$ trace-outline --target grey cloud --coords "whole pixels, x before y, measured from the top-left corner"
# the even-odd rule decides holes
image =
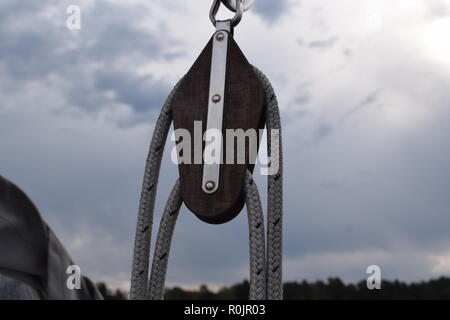
[[[439,18],[445,17],[449,15],[450,15],[450,7],[447,2],[446,2],[442,0],[430,0],[425,3],[428,10],[430,17],[434,19]]]
[[[127,24],[111,24],[104,29],[98,36],[94,45],[88,49],[89,57],[101,61],[107,61],[111,59],[116,59],[120,57],[132,56],[139,54],[147,59],[149,58],[160,57],[162,53],[161,43],[154,35]]]
[[[311,100],[311,96],[309,92],[305,92],[305,93],[297,97],[294,101],[295,104],[301,105],[306,104]]]
[[[104,71],[96,74],[95,81],[96,88],[100,90],[110,91],[114,91],[117,100],[133,107],[136,111],[141,112],[151,109],[157,109],[161,108],[162,104],[170,89],[168,85],[160,81],[156,81],[150,76],[141,76],[125,71]]]
[[[170,45],[174,41],[160,30],[154,32],[141,29],[138,25],[149,13],[141,6],[98,1],[91,7],[82,9],[82,30],[72,32],[65,28],[66,8],[72,1],[5,1],[1,1],[0,18],[0,94],[2,102],[0,106],[0,147],[4,156],[0,160],[2,173],[23,187],[30,195],[86,274],[92,274],[95,280],[110,276],[126,281],[129,276],[134,227],[142,173],[150,136],[149,126],[141,123],[155,118],[148,115],[161,106],[169,85],[149,74],[140,76],[134,70],[141,64],[151,61],[172,60],[183,55],[181,51],[173,52]],[[120,126],[95,120],[98,110],[110,114],[117,104],[126,104],[134,109],[133,125]],[[11,108],[11,112],[2,113],[4,107]],[[58,12],[53,17],[43,12]]]
[[[308,46],[310,48],[323,49],[328,48],[334,45],[338,39],[337,37],[331,37],[331,38],[324,40],[316,40],[309,43]]]
[[[308,42],[303,41],[305,40],[299,39],[298,38],[297,43],[301,46],[305,46],[311,49],[326,49],[331,47],[335,45],[338,40],[338,37],[334,36],[326,39],[320,40],[315,40]]]
[[[278,19],[284,14],[287,13],[291,5],[290,0],[278,0],[274,1],[270,0],[260,0],[255,2],[252,8],[253,10],[260,15],[269,22],[272,23]]]
[[[381,93],[381,89],[377,89],[368,95],[360,102],[349,110],[344,117],[344,118],[356,113],[362,109],[375,103],[379,97]]]
[[[84,23],[80,34],[82,41],[81,51],[86,57],[102,62],[112,63],[119,58],[132,57],[134,63],[144,61],[147,59],[163,58],[163,54],[166,54],[164,44],[168,39],[162,37],[164,25],[160,23],[158,31],[150,32],[139,27],[139,23],[148,16],[149,12],[145,6],[137,5],[114,4],[104,1],[96,1],[94,7],[86,13],[83,19]]]
[[[64,27],[52,25],[50,18],[46,19],[35,14],[55,5],[53,3],[37,5],[33,2],[21,5],[4,5],[10,14],[4,12],[9,27],[0,31],[0,36],[3,40],[0,49],[0,56],[4,65],[10,76],[26,82],[36,78],[44,82],[50,77],[61,79],[61,87],[65,92],[72,106],[88,112],[95,112],[110,107],[112,103],[126,103],[138,113],[150,110],[163,102],[163,95],[167,93],[169,85],[153,79],[151,75],[138,75],[133,71],[139,64],[154,60],[171,60],[182,55],[182,52],[172,52],[164,43],[173,41],[168,37],[161,37],[162,32],[148,32],[136,26],[148,13],[143,6],[129,6],[102,1],[96,1],[92,9],[82,10],[82,30],[73,33]],[[111,90],[115,92],[116,99],[107,96],[104,90]],[[15,23],[28,24],[28,28],[14,28]],[[57,6],[65,14],[64,3]],[[62,15],[61,22],[67,17]],[[11,19],[13,11],[15,19]],[[40,25],[35,29],[33,25]]]
[[[337,182],[330,181],[326,181],[319,184],[326,189],[338,189],[340,186],[341,185]],[[351,231],[352,229],[351,225],[347,225],[346,227],[346,231]]]
[[[353,282],[360,281],[367,278],[366,269],[369,265],[377,264],[381,269],[383,280],[398,280],[409,281],[428,280],[434,276],[430,274],[430,270],[433,266],[433,262],[429,256],[429,252],[410,248],[406,248],[403,250],[397,250],[389,251],[377,249],[360,251],[356,250],[352,250],[340,252],[328,252],[318,255],[309,255],[296,259],[287,259],[285,264],[288,273],[294,276],[288,276],[288,280],[295,280],[299,274],[303,274],[307,279],[322,280],[331,277],[339,277],[346,282]]]
[[[348,49],[344,49],[343,52],[343,53],[347,58],[351,58],[353,54],[352,50],[347,48]]]
[[[28,0],[17,1],[13,0],[5,0],[0,3],[0,23],[4,26],[6,26],[13,22],[15,16],[11,13],[31,13],[36,12],[44,6],[48,5],[49,0],[42,0],[38,1]]]
[[[316,144],[318,143],[323,139],[327,137],[333,133],[333,128],[330,124],[326,123],[320,123],[316,128],[313,134],[314,135],[314,139]]]
[[[309,150],[303,145],[299,148],[300,152],[296,154],[291,151],[286,161],[286,168],[291,168],[285,176],[287,186],[296,185],[296,188],[287,188],[286,193],[291,213],[286,215],[287,257],[299,257],[303,262],[309,254],[359,251],[362,247],[365,252],[381,250],[389,253],[390,257],[382,263],[387,266],[386,276],[413,279],[431,275],[431,265],[426,260],[428,256],[437,252],[447,252],[450,238],[445,230],[450,224],[446,191],[450,187],[449,176],[450,151],[444,147],[445,136],[449,134],[448,126],[443,125],[449,121],[450,114],[443,101],[433,104],[440,114],[431,126],[409,134],[402,140],[393,139],[394,133],[388,128],[380,128],[375,139],[368,139],[364,133],[364,128],[345,123],[322,143]],[[401,269],[409,263],[408,256],[393,253],[406,246],[416,249],[414,261],[422,259],[421,270]],[[354,280],[355,269],[347,265],[349,271],[341,269],[338,274]],[[299,138],[285,135],[287,145],[299,144]],[[323,263],[321,275],[329,274],[335,269]],[[376,94],[369,94],[361,105],[374,102]],[[362,271],[365,266],[363,261],[359,267]],[[352,232],[348,233],[348,225],[352,226]],[[316,221],[327,221],[319,226]]]

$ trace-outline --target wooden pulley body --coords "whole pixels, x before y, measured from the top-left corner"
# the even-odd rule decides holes
[[[246,132],[250,129],[257,133],[256,150],[259,146],[259,134],[264,127],[264,94],[262,86],[253,69],[234,40],[230,21],[217,21],[216,32],[179,85],[172,102],[174,126],[177,143],[183,139],[176,134],[179,129],[187,130],[191,135],[190,161],[179,163],[179,170],[183,200],[188,209],[204,222],[215,224],[225,223],[236,217],[244,206],[243,188],[245,175],[247,170],[253,171],[256,155],[250,151],[250,141],[245,142],[245,163],[239,164],[238,157],[241,150],[234,138],[227,139],[227,130]],[[220,164],[205,164],[205,149],[211,141],[204,141],[206,131],[211,129],[219,130],[222,134]],[[227,160],[230,149],[235,156],[230,164]],[[201,161],[199,164],[196,152],[201,149]],[[199,135],[199,125],[202,124]]]

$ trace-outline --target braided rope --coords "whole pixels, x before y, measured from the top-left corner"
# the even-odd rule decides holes
[[[265,102],[266,122],[268,133],[268,157],[272,156],[272,150],[279,155],[278,162],[279,166],[277,172],[268,176],[268,199],[267,248],[265,243],[263,211],[257,187],[249,171],[246,175],[244,190],[248,214],[249,226],[250,260],[250,300],[278,300],[283,299],[282,276],[282,164],[281,129],[280,115],[277,100],[272,86],[267,78],[261,71],[254,67],[254,70],[262,84],[265,95]],[[172,120],[172,99],[178,85],[170,93],[156,124],[148,156],[140,202],[134,252],[131,288],[130,295],[131,299],[163,299],[164,287],[171,242],[177,217],[182,203],[180,182],[178,181],[172,191],[165,209],[158,234],[150,280],[148,279],[151,233],[156,192],[162,156],[166,139]]]
[[[171,102],[178,87],[178,83],[169,95],[164,105],[157,121],[155,127],[146,164],[138,214],[132,270],[130,298],[134,300],[142,300],[147,298],[147,286],[149,267],[150,246],[154,207],[161,163],[165,144],[172,120],[172,107]]]
[[[266,271],[265,244],[264,223],[263,212],[259,194],[257,187],[250,172],[247,171],[245,179],[244,192],[248,214],[249,230],[250,262],[250,285],[249,300],[266,300]]]
[[[283,196],[283,163],[282,142],[280,114],[277,100],[272,85],[266,76],[258,69],[254,67],[254,70],[260,80],[264,90],[265,96],[265,105],[267,133],[268,147],[268,153],[269,159],[272,155],[272,149],[278,156],[278,172],[268,176],[268,197],[267,238],[267,299],[272,300],[279,300],[283,299],[282,273],[282,228]]]
[[[181,184],[179,180],[178,180],[173,189],[170,195],[166,205],[160,225],[154,254],[150,280],[149,283],[149,290],[148,299],[153,300],[162,300],[164,297],[164,288],[171,243],[176,222],[182,203]]]
[[[246,172],[245,185],[244,190],[248,214],[249,228],[250,270],[250,300],[264,300],[266,297],[266,278],[265,267],[266,263],[265,254],[265,244],[264,221],[262,207],[257,187],[250,172]],[[154,254],[150,280],[149,283],[149,292],[148,299],[153,300],[162,300],[164,296],[164,286],[172,238],[180,208],[182,204],[181,189],[179,180],[172,191],[166,206],[159,229],[156,246]]]

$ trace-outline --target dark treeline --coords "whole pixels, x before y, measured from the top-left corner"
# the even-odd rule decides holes
[[[119,289],[118,289],[114,291],[110,290],[105,283],[97,283],[97,287],[100,292],[106,301],[107,300],[125,300],[129,299],[127,293]]]
[[[399,281],[382,281],[382,290],[367,290],[366,281],[362,281],[356,284],[346,284],[337,278],[331,278],[327,281],[307,282],[289,282],[284,284],[284,296],[286,300],[350,300],[359,299],[368,300],[385,299],[389,300],[404,299],[424,300],[435,299],[450,300],[450,278],[441,278],[424,282],[407,284]],[[244,300],[248,299],[249,285],[248,281],[243,282],[229,287],[224,287],[216,292],[211,291],[207,286],[203,285],[197,290],[185,290],[178,287],[167,289],[165,295],[165,300]],[[105,299],[112,300],[123,300],[127,298],[127,294],[121,290],[112,291],[107,288],[105,284],[101,283],[98,286]]]

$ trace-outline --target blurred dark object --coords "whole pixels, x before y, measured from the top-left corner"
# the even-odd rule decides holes
[[[26,299],[76,300],[93,299],[102,299],[101,295],[94,284],[86,277],[81,277],[81,289],[68,289],[67,284],[68,275],[66,271],[68,267],[75,264],[53,232],[43,220],[37,209],[25,193],[12,183],[0,176],[0,276],[0,299],[10,297]],[[32,289],[32,293],[25,288]]]
[[[29,286],[21,282],[7,277],[0,274],[0,300],[37,300],[41,299],[38,292]]]

